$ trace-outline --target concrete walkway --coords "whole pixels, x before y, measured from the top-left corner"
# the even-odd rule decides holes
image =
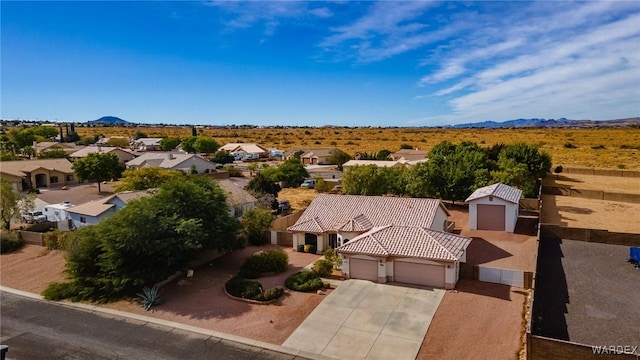
[[[301,351],[339,359],[415,359],[433,317],[444,295],[444,289],[412,288],[387,284],[379,284],[361,280],[347,280],[326,297],[283,344],[283,346]]]

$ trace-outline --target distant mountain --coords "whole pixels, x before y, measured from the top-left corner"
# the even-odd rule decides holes
[[[86,123],[91,124],[96,124],[115,125],[119,125],[132,124],[132,123],[120,118],[112,116],[105,116],[95,120],[89,121]]]
[[[537,118],[508,120],[503,122],[487,121],[475,123],[459,124],[450,126],[454,128],[507,128],[514,127],[518,128],[523,127],[548,128],[565,127],[621,127],[634,125],[636,126],[640,126],[640,117],[633,118],[595,121],[593,120],[570,120],[565,118],[555,119],[541,119]]]

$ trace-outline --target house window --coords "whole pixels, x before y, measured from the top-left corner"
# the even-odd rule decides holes
[[[75,180],[74,179],[73,175],[66,175],[66,180],[67,182],[71,182]]]
[[[55,216],[59,216],[59,211],[56,211],[54,212]]]
[[[58,177],[56,176],[51,176],[50,179],[50,183],[53,184],[58,182]]]
[[[329,246],[332,249],[338,246],[338,243],[337,234],[330,234],[332,233],[328,234]]]
[[[86,223],[87,221],[86,222],[86,217],[81,216],[80,218],[80,222],[82,223]]]
[[[347,243],[349,240],[350,239],[344,238],[343,237],[342,243],[343,245]]]

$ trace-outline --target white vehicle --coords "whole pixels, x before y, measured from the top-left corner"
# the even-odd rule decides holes
[[[257,160],[259,159],[259,155],[254,153],[248,153],[250,154],[246,154],[243,158],[242,156],[242,161],[248,161]]]
[[[37,224],[42,223],[47,221],[47,217],[41,212],[43,211],[32,211],[22,215],[22,218],[24,222],[31,224]]]
[[[305,187],[313,189],[317,183],[317,180],[315,179],[307,179],[299,186],[304,187]]]

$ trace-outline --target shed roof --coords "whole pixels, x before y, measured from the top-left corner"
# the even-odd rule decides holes
[[[468,202],[489,196],[493,196],[512,203],[517,204],[522,196],[522,192],[520,189],[513,187],[500,183],[497,183],[492,185],[483,187],[476,190],[464,201]]]
[[[432,230],[427,228],[390,225],[374,228],[368,232],[360,235],[336,249],[339,253],[354,254],[362,254],[376,256],[390,256],[407,257],[445,261],[457,261],[463,254],[472,239],[451,233]]]

